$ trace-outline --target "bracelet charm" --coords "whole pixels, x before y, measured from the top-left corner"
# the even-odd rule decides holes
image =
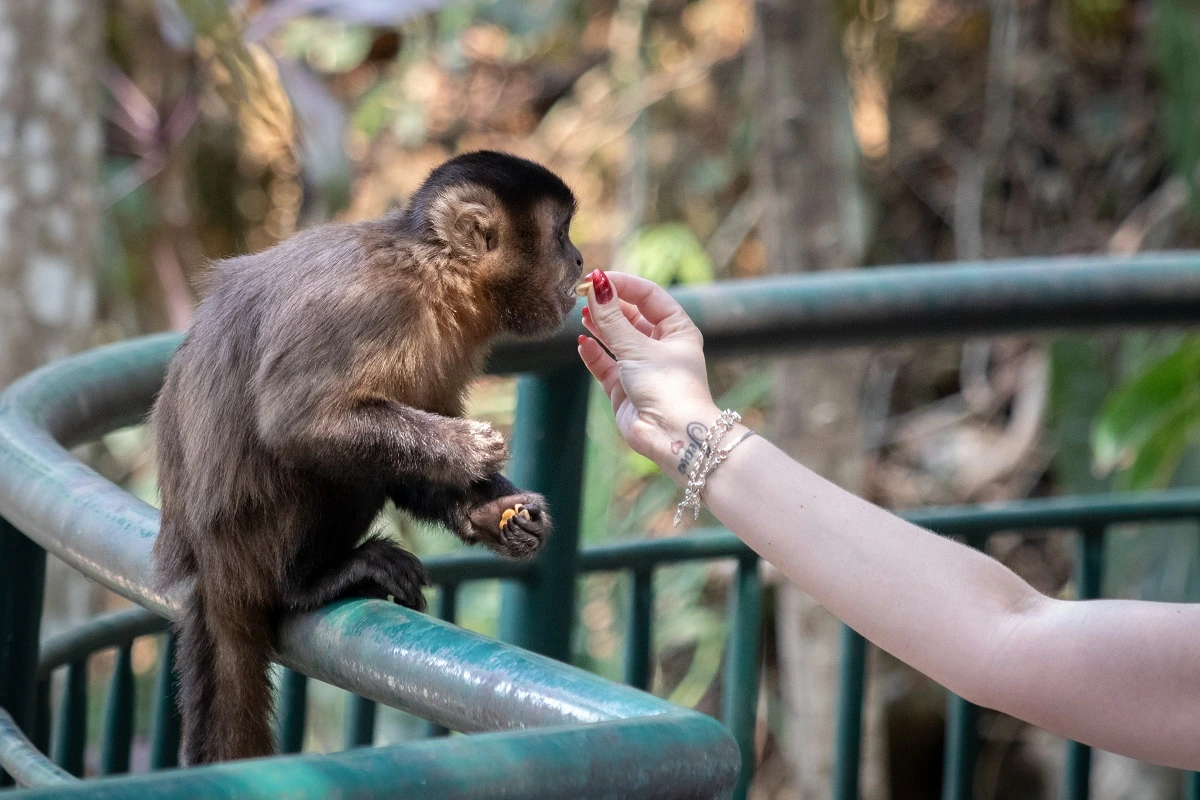
[[[678,526],[686,509],[690,508],[693,512],[693,519],[698,519],[701,502],[701,495],[708,476],[716,467],[726,459],[732,449],[754,433],[748,432],[731,445],[723,449],[718,449],[720,443],[724,437],[742,417],[736,412],[728,409],[722,411],[713,427],[709,429],[690,472],[683,499],[677,507],[674,519],[674,526]]]

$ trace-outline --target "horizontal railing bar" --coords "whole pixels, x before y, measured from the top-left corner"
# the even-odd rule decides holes
[[[875,268],[835,273],[727,281],[674,292],[704,334],[707,354],[713,357],[743,353],[763,353],[870,342],[896,343],[910,338],[1044,332],[1079,327],[1183,325],[1200,322],[1200,252],[1178,252],[1121,258],[1089,257]],[[5,394],[0,409],[18,404],[62,444],[77,445],[109,431],[144,420],[181,333],[163,333],[106,346],[49,364],[19,380]],[[576,336],[584,331],[577,311],[555,335],[540,341],[499,342],[488,364],[493,373],[545,371],[576,363]]]
[[[457,800],[490,800],[500,794],[512,800],[586,800],[590,798],[643,797],[658,800],[713,800],[727,796],[736,771],[737,753],[725,730],[716,720],[690,712],[677,711],[643,719],[424,741],[396,746],[359,748],[328,755],[286,756],[85,782],[46,790],[15,791],[13,799],[86,797],[90,800],[113,800],[272,797],[286,797],[290,800],[325,800],[331,795],[360,798],[453,798]]]
[[[1020,529],[1045,529],[1060,528],[1067,532],[1079,526],[1193,519],[1200,514],[1200,489],[1185,488],[1156,492],[1041,498],[975,506],[959,506],[909,510],[898,513],[907,520],[945,535],[991,534]],[[689,535],[658,539],[634,539],[588,548],[580,552],[577,562],[581,573],[651,568],[666,563],[739,557],[749,550],[733,533],[721,528],[694,529]]]
[[[34,746],[6,711],[0,708],[0,765],[13,779],[18,785],[27,787],[69,783],[79,780],[54,763]]]
[[[160,633],[168,629],[169,621],[160,615],[139,606],[96,616],[73,628],[42,643],[38,667],[38,679],[44,679],[55,669],[83,658],[98,650],[119,646],[141,636]]]
[[[1200,514],[1200,489],[1188,488],[1157,492],[1121,493],[1041,498],[983,505],[923,509],[900,512],[902,516],[914,523],[946,535],[985,534],[1027,529],[1077,528],[1085,526],[1193,519]]]
[[[1093,256],[887,267],[794,276],[738,280],[677,289],[673,293],[702,331],[709,358],[777,353],[791,350],[927,339],[1025,334],[1119,326],[1188,324],[1200,321],[1200,252],[1175,252],[1120,258]],[[555,368],[576,362],[576,336],[583,332],[575,314],[570,323],[548,340],[496,347],[488,368],[496,373]]]
[[[470,581],[501,579],[523,580],[532,577],[534,562],[500,558],[486,552],[468,552],[423,559],[434,585],[459,584]]]
[[[651,539],[633,539],[581,549],[577,559],[578,571],[582,573],[616,571],[631,569],[647,569],[674,562],[734,558],[744,555],[749,551],[748,547],[729,531],[719,528],[694,530],[685,536]]]

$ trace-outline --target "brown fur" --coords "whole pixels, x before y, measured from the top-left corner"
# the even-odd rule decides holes
[[[407,209],[373,222],[329,225],[306,231],[264,252],[219,263],[192,327],[172,362],[151,416],[157,439],[163,524],[153,552],[162,585],[194,578],[194,589],[177,623],[179,688],[185,764],[271,754],[269,658],[275,622],[282,613],[314,609],[345,595],[392,597],[404,605],[423,609],[426,574],[418,560],[391,541],[365,536],[387,498],[420,518],[442,523],[460,538],[518,558],[534,554],[550,528],[544,498],[519,490],[499,474],[507,458],[505,442],[488,424],[462,419],[465,393],[496,333],[539,335],[554,330],[575,301],[570,289],[581,274],[582,258],[565,234],[575,201],[560,179],[536,164],[493,152],[455,158],[432,173]],[[519,502],[532,512],[500,526],[501,513]]]

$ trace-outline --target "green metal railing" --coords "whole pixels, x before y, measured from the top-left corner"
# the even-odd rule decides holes
[[[521,564],[474,552],[430,560],[440,620],[377,601],[348,601],[284,621],[280,631],[279,743],[284,754],[300,751],[309,676],[348,690],[344,753],[296,756],[80,783],[86,725],[88,660],[97,650],[115,649],[99,744],[100,773],[120,774],[128,770],[133,705],[132,644],[139,636],[162,636],[150,735],[152,768],[173,766],[178,734],[169,677],[171,642],[161,631],[179,599],[156,592],[150,580],[149,554],[158,512],[104,480],[64,449],[143,419],[179,337],[152,336],[100,349],[42,368],[0,394],[0,708],[0,763],[9,775],[51,797],[84,791],[90,796],[323,796],[332,785],[347,796],[514,797],[744,797],[753,769],[762,595],[757,557],[727,531],[698,531],[676,539],[626,542],[579,550],[578,520],[588,379],[574,359],[578,319],[549,341],[498,347],[489,366],[494,373],[521,373],[511,469],[515,482],[544,493],[556,511],[557,530],[538,560]],[[918,338],[1200,322],[1200,254],[1182,253],[1120,260],[1076,259],[878,269],[853,273],[738,282],[682,291],[677,295],[701,328],[711,357]],[[650,671],[654,573],[666,563],[716,559],[734,561],[722,697],[724,725],[644,694]],[[998,530],[1065,529],[1081,531],[1080,592],[1098,594],[1104,529],[1114,524],[1164,519],[1200,520],[1200,492],[1184,491],[1141,497],[1097,497],[1031,501],[1007,506],[922,511],[909,519],[980,546]],[[632,593],[625,649],[625,688],[566,666],[578,576],[599,572],[627,573]],[[49,642],[38,643],[46,551],[144,608],[107,616]],[[844,640],[834,796],[856,798],[866,642],[848,630]],[[948,710],[944,797],[970,797],[978,735],[976,708],[953,697]],[[504,587],[499,643],[454,627],[460,588],[481,580],[500,580]],[[429,720],[429,741],[372,748],[378,701]],[[1068,746],[1067,797],[1087,797],[1088,749]],[[67,672],[56,719],[51,719],[50,680],[57,669]],[[447,730],[490,733],[443,739]],[[1190,797],[1198,797],[1196,776],[1187,777]]]

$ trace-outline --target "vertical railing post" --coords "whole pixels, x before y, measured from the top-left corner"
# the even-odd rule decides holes
[[[554,529],[538,556],[530,580],[507,582],[503,588],[500,633],[503,640],[565,662],[570,656],[571,631],[574,619],[577,548],[589,377],[583,368],[566,368],[543,374],[523,376],[519,381],[517,414],[512,439],[511,479],[519,488],[544,494],[554,520]]]
[[[154,693],[154,702],[151,734],[150,769],[161,769],[177,766],[180,737],[181,722],[174,687],[174,664],[176,645],[176,635],[170,632],[162,640],[163,644]]]
[[[87,724],[87,658],[70,663],[67,668],[66,684],[60,704],[57,723],[55,727],[53,743],[53,760],[66,771],[78,777],[83,777]]]
[[[1075,575],[1077,587],[1077,596],[1080,601],[1100,598],[1102,586],[1104,547],[1104,527],[1097,526],[1081,529],[1078,539]],[[1067,744],[1065,793],[1066,800],[1087,800],[1090,791],[1091,747],[1072,741]]]
[[[126,773],[129,769],[134,719],[134,678],[132,668],[132,642],[127,642],[118,648],[107,700],[104,721],[104,730],[101,749],[100,772],[105,775]]]
[[[746,797],[755,769],[755,731],[757,718],[759,686],[759,650],[762,613],[762,587],[759,572],[759,560],[756,554],[748,553],[739,558],[735,580],[730,593],[729,619],[730,623],[723,694],[724,702],[723,716],[725,726],[729,729],[738,745],[742,759],[742,767],[733,795],[734,800],[742,800]]]
[[[974,795],[974,777],[978,746],[978,707],[958,695],[950,694],[947,704],[946,747],[943,768],[942,800],[970,800]]]
[[[278,708],[279,708],[277,738],[279,751],[283,753],[300,753],[303,747],[307,712],[307,694],[308,678],[304,674],[284,667],[281,675]]]
[[[942,800],[971,800],[974,796],[974,782],[978,748],[978,708],[959,696],[951,694],[947,701],[946,745],[943,766]],[[984,550],[987,540],[987,533],[974,533],[966,535],[966,544],[974,549]]]
[[[631,587],[625,651],[624,676],[625,683],[636,688],[645,690],[650,684],[651,643],[653,619],[653,570],[649,567],[634,569],[631,576]]]
[[[28,734],[33,734],[36,721],[36,669],[38,658],[45,575],[45,551],[0,517],[0,706],[7,710],[17,725]],[[12,785],[9,777],[0,771],[0,785]]]
[[[373,746],[377,707],[375,702],[355,694],[350,694],[347,700],[344,735],[344,749]]]
[[[848,626],[842,625],[840,672],[837,702],[837,720],[832,795],[835,800],[857,800],[859,793],[863,700],[866,670],[867,641]]]
[[[1196,772],[1185,773],[1184,780],[1183,800],[1200,800],[1200,773]]]

